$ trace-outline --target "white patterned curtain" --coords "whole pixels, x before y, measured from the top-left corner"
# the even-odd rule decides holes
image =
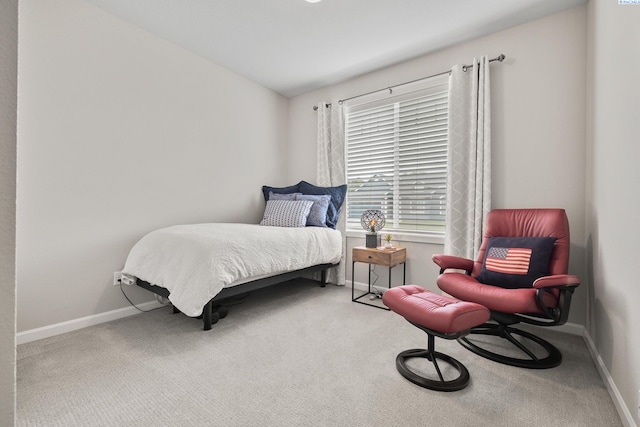
[[[346,184],[345,166],[344,129],[344,113],[342,105],[333,105],[322,102],[317,105],[318,122],[317,135],[317,185],[322,186],[337,186]],[[344,204],[336,227],[342,234],[342,257],[338,267],[330,269],[327,278],[328,282],[340,285],[345,285],[346,239],[346,228],[345,209]]]
[[[483,55],[479,60],[474,58],[473,65],[465,67],[461,65],[453,67],[450,77],[449,100],[449,137],[446,221],[444,253],[474,260],[481,243],[483,223],[491,207],[491,124],[490,103],[489,58]]]

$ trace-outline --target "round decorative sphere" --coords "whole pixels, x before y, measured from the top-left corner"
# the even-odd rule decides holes
[[[385,218],[383,213],[379,210],[366,210],[361,217],[361,224],[364,229],[370,232],[376,232],[383,228],[385,224]]]

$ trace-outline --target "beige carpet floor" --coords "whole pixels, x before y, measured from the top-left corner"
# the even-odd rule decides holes
[[[404,349],[426,347],[426,335],[394,313],[350,302],[351,288],[330,286],[321,288],[311,281],[297,280],[252,293],[242,304],[230,308],[228,316],[208,331],[203,331],[199,320],[172,313],[169,307],[18,346],[17,426],[543,426],[621,426],[621,421],[581,337],[545,330],[539,333],[559,348],[565,358],[559,367],[546,370],[530,370],[501,365],[476,356],[453,341],[436,339],[436,349],[462,361],[472,374],[468,388],[448,394],[420,388],[401,377],[395,367],[395,356]]]

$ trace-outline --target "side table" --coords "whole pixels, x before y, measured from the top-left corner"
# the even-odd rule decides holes
[[[362,246],[352,248],[352,301],[382,309],[390,310],[386,307],[373,304],[360,300],[368,295],[378,296],[376,293],[371,291],[371,264],[385,266],[389,268],[389,277],[388,288],[391,288],[391,269],[399,264],[403,264],[403,274],[402,285],[405,285],[406,275],[406,248],[400,247],[394,247],[390,249],[385,249],[369,248]],[[360,296],[355,296],[354,278],[355,262],[368,263],[368,290]]]

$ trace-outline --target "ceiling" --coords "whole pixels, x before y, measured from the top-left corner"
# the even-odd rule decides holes
[[[455,44],[556,13],[587,2],[587,0],[324,0],[313,4],[303,0],[85,0],[143,29],[287,97],[292,97],[420,56]]]

